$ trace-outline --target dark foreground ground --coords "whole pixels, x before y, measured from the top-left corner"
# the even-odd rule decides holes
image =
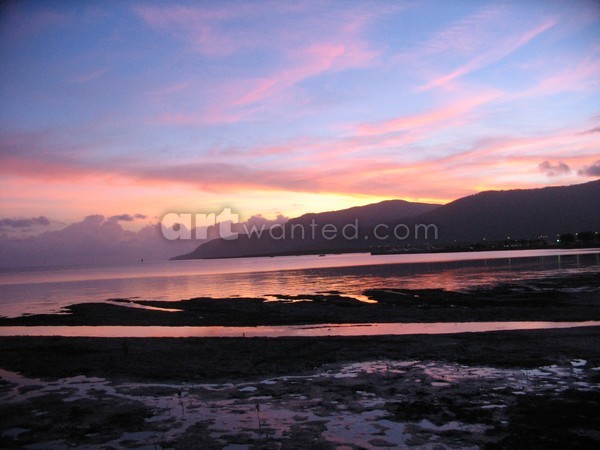
[[[281,338],[115,338],[27,337],[0,337],[0,367],[35,377],[63,377],[81,375],[144,380],[171,380],[209,382],[220,382],[257,377],[305,373],[326,364],[387,359],[398,360],[416,359],[455,362],[460,364],[531,368],[576,359],[585,359],[591,364],[600,366],[600,326],[571,329],[516,331],[438,335],[306,338],[299,337]]]
[[[568,449],[599,448],[600,431],[600,327],[570,329],[498,332],[445,335],[305,338],[230,338],[132,339],[10,337],[0,338],[0,367],[5,369],[0,387],[0,448],[20,448],[37,442],[43,448],[185,448],[189,449],[236,448],[244,449],[477,448]]]

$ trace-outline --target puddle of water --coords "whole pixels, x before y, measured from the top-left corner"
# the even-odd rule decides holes
[[[229,327],[219,326],[197,327],[141,326],[10,326],[0,327],[0,336],[56,336],[79,337],[197,337],[286,337],[301,336],[306,337],[329,336],[367,336],[390,335],[441,334],[518,330],[551,329],[581,327],[600,326],[600,321],[566,322],[544,322],[511,321],[505,322],[408,323],[329,324],[284,326]]]
[[[390,413],[400,401],[410,401],[412,393],[426,389],[435,396],[449,389],[484,392],[471,400],[483,410],[491,409],[501,414],[506,408],[505,396],[550,391],[559,393],[567,389],[600,389],[598,385],[589,382],[588,376],[595,368],[584,367],[583,360],[572,360],[561,366],[553,365],[530,369],[506,369],[427,361],[392,361],[386,360],[327,366],[321,371],[306,375],[273,377],[268,379],[224,384],[164,383],[115,383],[103,378],[79,376],[49,381],[25,377],[16,373],[0,369],[0,378],[11,383],[11,388],[0,392],[0,402],[8,404],[34,400],[36,396],[52,393],[61,397],[58,401],[107,398],[141,402],[153,411],[153,417],[146,420],[144,429],[125,433],[101,446],[119,448],[125,440],[134,448],[150,448],[158,442],[176,439],[194,424],[205,423],[211,436],[227,448],[242,448],[240,437],[253,442],[264,439],[280,441],[288,439],[294,427],[308,427],[318,422],[323,431],[313,431],[317,436],[341,447],[345,445],[369,448],[385,446],[386,441],[392,447],[405,447],[415,433],[426,438],[418,448],[432,448],[440,443],[439,438],[449,431],[467,434],[484,434],[489,425],[464,423],[455,420],[442,424],[435,424],[427,419],[410,422],[395,420]],[[379,389],[381,382],[394,386],[401,382],[406,387],[402,397],[385,393],[388,389]],[[17,440],[25,431],[11,427],[0,431],[4,435]],[[44,442],[45,448],[66,447],[65,441]]]
[[[131,301],[109,300],[109,302],[115,302],[113,303],[123,304],[131,308],[150,310],[154,311],[171,312],[183,312],[183,309],[174,308],[170,308],[158,307],[147,305],[142,304]]]

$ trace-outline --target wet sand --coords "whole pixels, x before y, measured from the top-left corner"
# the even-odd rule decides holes
[[[62,448],[75,445],[84,448],[325,448],[594,448],[600,439],[600,327],[562,330],[518,331],[429,336],[401,336],[350,338],[291,338],[121,339],[12,337],[0,339],[0,363],[4,370],[0,387],[1,447],[10,449],[39,442],[39,448]]]

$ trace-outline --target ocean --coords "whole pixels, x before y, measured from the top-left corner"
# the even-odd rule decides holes
[[[521,250],[477,252],[382,255],[352,254],[317,256],[290,256],[270,258],[252,258],[178,261],[149,261],[142,263],[102,266],[14,269],[0,271],[0,316],[12,317],[24,314],[53,313],[70,304],[88,302],[101,302],[117,298],[128,298],[172,301],[197,297],[227,298],[232,297],[260,297],[279,294],[293,295],[335,291],[351,295],[360,295],[368,288],[442,288],[450,290],[463,290],[473,286],[492,285],[503,282],[580,272],[600,271],[600,249],[577,249],[573,250]]]

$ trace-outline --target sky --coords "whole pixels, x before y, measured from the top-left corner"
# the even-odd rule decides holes
[[[74,224],[117,225],[123,230],[138,230],[156,223],[168,212],[217,213],[227,206],[246,219],[258,215],[273,219],[373,203],[387,199],[443,203],[484,190],[542,187],[586,182],[600,177],[600,1],[431,1],[205,1],[184,2],[130,1],[36,1],[2,2],[0,16],[0,236],[57,231]]]

